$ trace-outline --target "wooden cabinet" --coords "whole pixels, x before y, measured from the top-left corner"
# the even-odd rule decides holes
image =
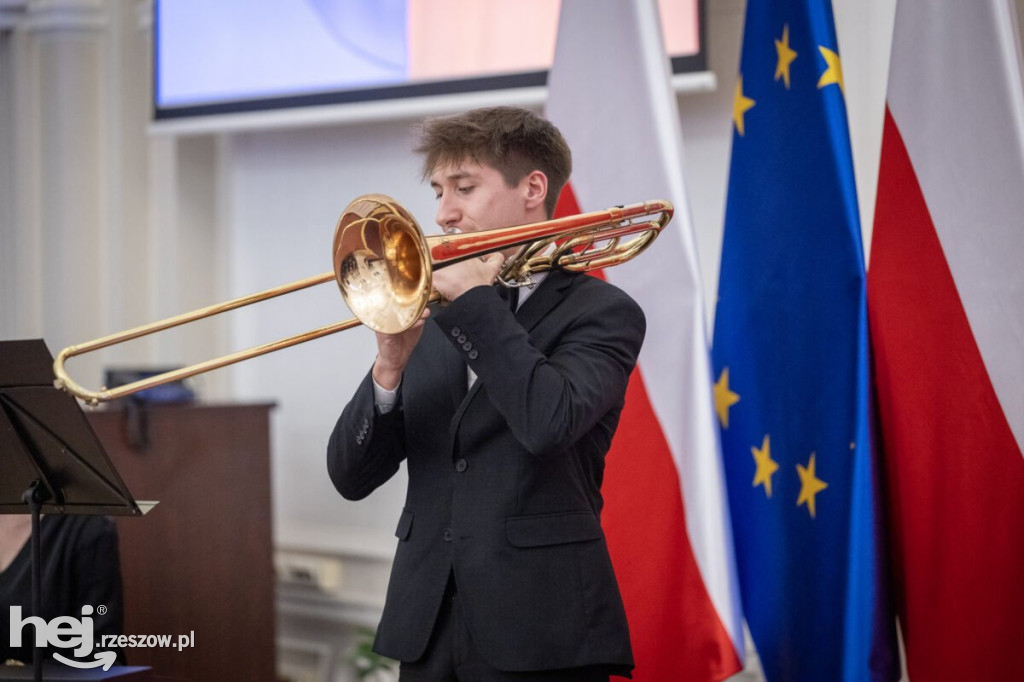
[[[127,648],[128,664],[152,666],[155,676],[177,680],[275,680],[275,626],[270,494],[269,405],[238,406],[184,406],[148,407],[140,416],[120,409],[90,413],[89,420],[132,494],[139,500],[159,500],[159,504],[144,518],[118,518],[127,635],[169,635],[177,645],[179,635],[194,634],[194,648]],[[141,426],[149,441],[144,450],[131,445]]]

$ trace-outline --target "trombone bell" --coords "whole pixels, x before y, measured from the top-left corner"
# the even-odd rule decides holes
[[[431,280],[432,269],[424,238],[414,218],[399,204],[386,195],[365,195],[350,203],[342,214],[335,229],[333,252],[334,274],[343,299],[355,316],[373,330],[386,333],[397,333],[410,327],[420,316],[432,293]]]

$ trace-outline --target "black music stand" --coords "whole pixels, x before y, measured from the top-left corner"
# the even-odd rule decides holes
[[[157,503],[136,502],[122,481],[74,397],[54,387],[53,358],[42,339],[0,341],[0,514],[32,513],[31,559],[32,567],[32,615],[39,615],[41,610],[40,514],[96,514],[120,516],[142,516]],[[37,642],[33,663],[35,680],[42,680],[42,651]]]

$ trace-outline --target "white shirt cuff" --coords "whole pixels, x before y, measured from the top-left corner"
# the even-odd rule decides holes
[[[373,383],[375,405],[381,414],[385,414],[391,411],[397,402],[398,387],[392,390],[385,389],[378,384],[371,376]]]

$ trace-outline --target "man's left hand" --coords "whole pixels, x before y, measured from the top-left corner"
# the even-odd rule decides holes
[[[500,253],[491,253],[478,258],[474,258],[436,270],[433,274],[433,287],[449,301],[453,301],[468,290],[477,286],[490,286],[495,280],[505,260],[504,256]]]

